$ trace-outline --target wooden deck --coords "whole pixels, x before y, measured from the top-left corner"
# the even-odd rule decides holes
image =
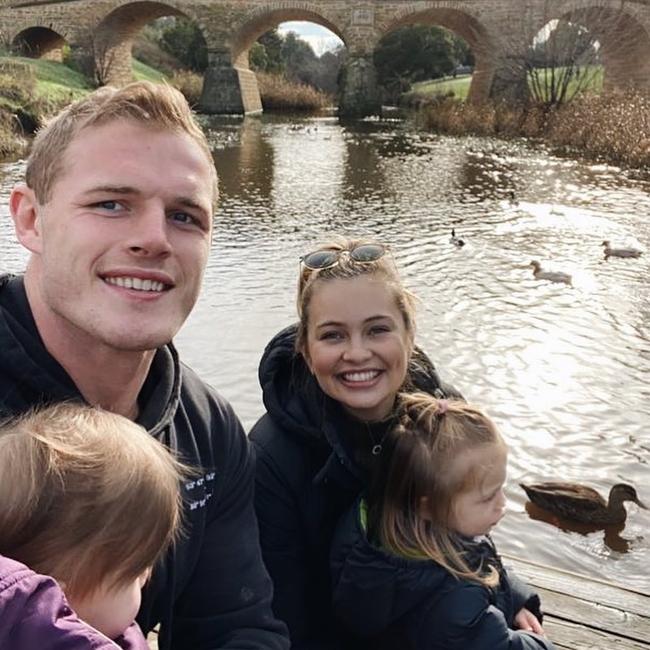
[[[604,581],[590,578],[570,572],[503,555],[503,564],[512,567],[521,579],[534,586],[540,595],[545,616],[544,625],[547,636],[559,650],[650,650],[650,593],[643,593]],[[151,634],[149,640],[151,649],[156,650],[155,635]],[[648,582],[650,586],[650,566],[648,572]]]
[[[545,613],[544,626],[546,634],[558,649],[567,650],[650,650],[650,593],[643,593],[618,585],[503,555],[503,565],[511,566],[519,577],[536,588],[542,600],[542,608]],[[648,583],[650,588],[650,566],[648,572]]]

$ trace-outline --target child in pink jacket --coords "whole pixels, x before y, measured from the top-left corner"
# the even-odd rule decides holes
[[[0,428],[0,597],[0,650],[69,650],[122,648],[126,650],[146,650],[148,646],[135,620],[141,602],[141,591],[155,562],[172,542],[179,528],[180,505],[179,482],[186,469],[172,457],[168,450],[141,427],[119,415],[79,405],[62,404],[31,413]]]

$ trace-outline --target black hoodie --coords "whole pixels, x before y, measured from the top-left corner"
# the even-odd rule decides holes
[[[260,365],[259,374],[267,413],[256,423],[249,436],[255,447],[257,458],[255,501],[259,524],[263,557],[274,584],[273,611],[288,624],[294,650],[316,650],[349,647],[360,650],[365,646],[339,629],[332,614],[329,563],[330,546],[336,523],[364,487],[367,477],[350,441],[365,439],[377,442],[391,422],[369,424],[361,422],[346,414],[339,404],[325,395],[309,371],[301,356],[295,353],[295,325],[280,332],[267,346]],[[442,384],[432,363],[424,353],[416,349],[409,367],[409,379],[417,389],[441,396],[461,397],[453,388]]]
[[[140,409],[139,424],[177,453],[184,462],[200,469],[200,476],[182,486],[185,509],[185,533],[154,573],[144,592],[138,620],[145,633],[160,623],[159,648],[165,650],[269,649],[288,649],[285,627],[271,613],[271,583],[261,561],[252,498],[254,468],[249,446],[240,424],[230,406],[180,362],[172,344],[158,350],[138,400]],[[0,418],[17,415],[34,406],[65,400],[84,401],[73,381],[45,348],[36,327],[20,277],[0,276]]]
[[[364,638],[369,647],[380,650],[553,650],[553,644],[540,635],[513,629],[515,615],[524,606],[541,620],[539,597],[526,585],[504,568],[489,537],[473,539],[458,537],[457,543],[470,567],[475,568],[493,566],[500,574],[500,584],[492,589],[467,580],[459,580],[433,560],[401,558],[369,542],[357,500],[340,521],[332,543],[331,550],[334,611],[350,632]]]

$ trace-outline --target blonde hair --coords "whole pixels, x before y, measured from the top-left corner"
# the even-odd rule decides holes
[[[138,425],[121,416],[94,408],[68,403],[33,411],[0,427],[0,475],[3,479],[0,494],[0,553],[22,562],[37,572],[52,576],[66,584],[66,593],[82,599],[111,578],[110,586],[125,586],[141,575],[155,563],[176,537],[180,528],[181,508],[179,481],[187,470],[165,447]]]
[[[26,183],[34,192],[39,203],[44,204],[51,198],[52,188],[63,171],[66,151],[70,144],[84,129],[118,120],[129,120],[149,128],[187,134],[202,150],[213,172],[213,201],[218,199],[217,176],[211,152],[205,135],[197,123],[185,98],[178,90],[166,84],[157,84],[141,80],[119,88],[103,87],[66,107],[36,134],[28,160],[26,171]]]
[[[476,464],[467,466],[464,473],[458,471],[460,465],[453,461],[464,451],[478,447],[496,445],[505,449],[505,444],[493,422],[477,408],[460,401],[443,402],[426,393],[398,395],[399,406],[396,425],[387,433],[368,497],[368,518],[370,534],[384,547],[398,555],[409,557],[425,557],[435,561],[457,577],[492,586],[498,583],[498,574],[494,567],[470,566],[458,542],[458,536],[450,527],[454,501],[460,494],[482,483],[487,467]]]
[[[367,275],[380,279],[393,293],[398,308],[403,317],[406,330],[412,341],[415,335],[415,296],[403,286],[398,271],[391,254],[387,251],[381,258],[370,262],[357,262],[348,255],[342,255],[336,264],[325,269],[313,270],[301,265],[298,282],[297,301],[297,309],[299,320],[296,338],[296,350],[307,357],[307,335],[309,323],[309,308],[315,289],[322,283],[334,280],[355,278],[363,275]],[[363,244],[376,243],[367,240],[353,239],[337,236],[328,242],[316,247],[317,250],[350,251]]]

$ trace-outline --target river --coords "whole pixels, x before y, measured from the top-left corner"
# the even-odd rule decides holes
[[[293,120],[267,116],[260,118],[206,120],[221,181],[221,197],[213,248],[200,301],[176,340],[184,359],[231,401],[248,429],[263,411],[256,367],[267,341],[278,330],[295,319],[294,294],[299,258],[332,231],[376,238],[390,244],[407,286],[420,297],[417,339],[446,378],[494,417],[509,445],[508,513],[493,535],[501,551],[650,591],[650,512],[628,503],[629,516],[624,531],[566,531],[529,513],[519,482],[557,479],[587,483],[606,495],[612,483],[631,482],[650,505],[650,178],[610,166],[555,156],[536,144],[477,138],[441,137],[417,132],[399,120],[373,120],[342,124],[330,117]],[[14,242],[7,207],[8,192],[24,172],[24,161],[0,165],[0,271],[20,271],[27,256]],[[528,265],[531,260],[573,274],[573,287],[534,279]],[[600,243],[605,239],[647,250],[640,259],[604,259]],[[462,249],[448,243],[452,226],[467,243]]]

